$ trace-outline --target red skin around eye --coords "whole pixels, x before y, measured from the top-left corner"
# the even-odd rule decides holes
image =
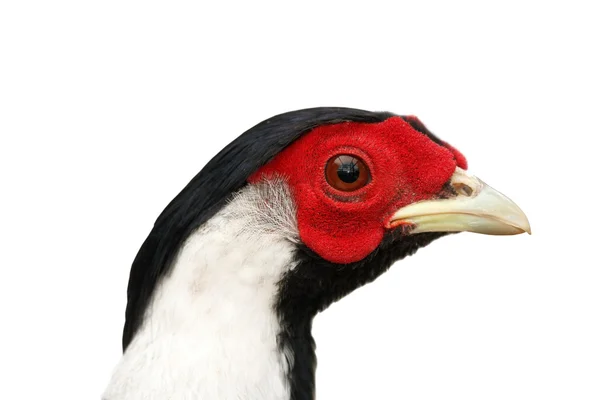
[[[275,175],[286,177],[292,191],[298,210],[297,214],[300,237],[304,244],[326,260],[336,263],[348,263],[361,260],[378,247],[388,226],[389,219],[396,210],[411,203],[436,197],[452,175],[457,165],[466,167],[464,156],[450,146],[440,146],[423,134],[415,130],[400,117],[392,117],[381,123],[368,123],[346,122],[318,127],[307,133],[293,143],[250,177],[250,183]],[[325,177],[325,166],[328,160],[338,154],[349,154],[360,158],[370,170],[371,180],[367,185],[353,192],[344,192],[335,189],[328,184]]]

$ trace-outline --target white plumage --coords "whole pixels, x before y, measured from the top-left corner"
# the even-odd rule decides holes
[[[293,362],[288,352],[278,347],[277,338],[280,328],[274,309],[276,285],[284,272],[293,267],[293,243],[298,237],[295,219],[295,209],[287,187],[280,182],[246,186],[232,201],[188,239],[175,260],[172,271],[159,285],[146,313],[142,326],[122,358],[104,395],[105,400],[186,400],[190,399],[215,400],[261,399],[268,400],[289,400],[289,389],[285,375]]]

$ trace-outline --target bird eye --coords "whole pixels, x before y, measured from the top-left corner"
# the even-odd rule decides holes
[[[325,173],[326,179],[330,186],[341,191],[350,192],[362,188],[370,181],[370,173],[364,162],[360,159],[351,155],[336,155],[327,162],[325,169]]]

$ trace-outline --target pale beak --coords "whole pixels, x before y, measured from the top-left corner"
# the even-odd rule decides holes
[[[448,199],[427,200],[411,204],[396,211],[389,222],[390,226],[411,225],[410,234],[425,232],[457,232],[466,231],[494,235],[512,235],[526,232],[531,234],[530,224],[525,214],[515,203],[477,178],[467,174],[464,170],[457,168],[451,179],[451,185],[459,195]]]

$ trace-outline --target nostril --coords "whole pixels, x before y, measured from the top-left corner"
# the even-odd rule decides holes
[[[463,183],[457,183],[453,185],[453,186],[456,191],[459,195],[463,195],[467,197],[470,197],[473,193],[473,189],[469,186]]]

